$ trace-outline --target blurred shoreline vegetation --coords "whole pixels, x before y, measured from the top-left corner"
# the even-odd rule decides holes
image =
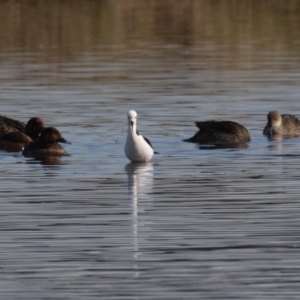
[[[169,0],[59,0],[46,1],[42,0],[0,0],[0,54],[6,54],[20,52],[34,54],[38,62],[65,61],[73,61],[79,54],[93,52],[100,52],[115,60],[124,59],[129,55],[128,50],[132,51],[132,56],[139,55],[140,49],[146,49],[151,45],[166,47],[177,47],[190,48],[199,44],[224,47],[224,52],[230,51],[239,56],[245,47],[253,51],[291,52],[295,55],[300,53],[300,0],[183,0],[179,1]]]

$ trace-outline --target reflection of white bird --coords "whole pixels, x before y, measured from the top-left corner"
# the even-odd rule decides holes
[[[155,152],[154,151],[151,144],[149,140],[138,133],[137,128],[137,114],[134,110],[130,110],[127,115],[128,115],[128,131],[127,138],[125,146],[125,153],[128,159],[132,161],[133,162],[146,162],[150,160]]]
[[[131,200],[132,206],[132,215],[133,235],[133,239],[135,254],[135,258],[137,258],[139,254],[139,236],[138,231],[141,224],[145,225],[146,224],[139,219],[139,213],[142,213],[151,202],[152,204],[153,178],[153,167],[152,163],[131,163],[126,165],[125,169],[127,173],[128,179],[128,189]]]
[[[144,200],[149,198],[149,194],[153,193],[152,192],[153,180],[153,167],[152,163],[130,163],[126,165],[125,169],[127,173],[128,177],[128,189],[130,193],[133,198],[137,198],[138,196]]]

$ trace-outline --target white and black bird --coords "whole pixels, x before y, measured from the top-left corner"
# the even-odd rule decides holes
[[[127,113],[128,121],[128,131],[127,138],[125,146],[125,153],[128,159],[133,162],[145,162],[150,161],[154,153],[155,153],[151,144],[149,140],[138,133],[137,128],[137,114],[135,110],[131,110]]]

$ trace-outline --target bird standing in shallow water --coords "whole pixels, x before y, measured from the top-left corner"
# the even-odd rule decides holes
[[[128,118],[128,131],[127,138],[125,146],[125,153],[128,159],[132,161],[133,162],[145,162],[150,161],[154,153],[155,153],[149,140],[138,133],[137,128],[137,114],[134,110],[130,110],[127,114]]]
[[[287,137],[292,137],[299,136],[300,134],[300,122],[298,118],[293,115],[287,114],[279,115],[281,114],[277,111],[270,111],[268,114],[268,121],[263,131],[263,134],[269,136],[279,135]]]

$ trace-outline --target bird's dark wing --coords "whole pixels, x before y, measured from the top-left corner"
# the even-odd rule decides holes
[[[5,116],[0,116],[0,122],[2,126],[5,126],[12,129],[17,130],[24,133],[25,131],[25,123],[21,122],[17,120],[15,120]]]
[[[299,120],[296,116],[287,114],[283,114],[282,116],[281,114],[282,120],[282,122],[284,126],[288,126],[289,124],[298,126],[300,125],[300,121]]]
[[[144,140],[149,144],[152,149],[153,149],[153,147],[149,140],[145,137],[143,135]]]
[[[147,137],[142,136],[145,141],[149,144],[152,149],[153,149],[153,147],[150,141],[148,140],[150,139],[145,138]],[[136,129],[136,134],[139,135],[140,135],[138,131]],[[155,154],[160,154],[158,152],[154,151]]]
[[[19,131],[15,131],[17,132],[12,132],[4,135],[4,136],[1,137],[1,140],[13,142],[18,143],[22,143],[26,144],[32,142],[32,139],[30,137],[23,133]]]
[[[211,120],[213,121],[196,122],[196,126],[201,130],[208,130],[212,131],[221,132],[233,133],[239,130],[242,126],[239,124],[235,122],[231,121],[215,121]]]

